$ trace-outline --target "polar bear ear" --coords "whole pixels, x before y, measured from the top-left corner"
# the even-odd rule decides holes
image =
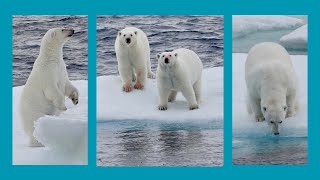
[[[161,55],[161,53],[157,53],[156,56],[157,59],[159,59]]]
[[[122,34],[121,30],[120,32],[119,30],[118,35],[121,36]]]
[[[54,38],[56,36],[56,32],[54,31],[52,31],[50,35],[51,35],[51,38]]]
[[[175,53],[174,56],[177,57],[178,57],[178,53]]]
[[[133,32],[136,34],[134,35],[137,35],[137,31]]]

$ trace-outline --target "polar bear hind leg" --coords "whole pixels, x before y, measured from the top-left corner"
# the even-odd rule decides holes
[[[168,101],[169,102],[174,102],[175,100],[177,95],[177,91],[172,90],[169,96]]]
[[[201,79],[197,81],[196,81],[193,86],[193,88],[195,95],[196,100],[198,104],[199,105],[201,101]]]
[[[188,102],[190,111],[191,110],[198,109],[199,107],[196,101],[195,94],[195,93],[192,86],[190,85],[192,87],[188,87],[182,90],[182,93],[183,95],[186,99]]]
[[[147,63],[147,73],[148,71],[147,75],[149,79],[155,79],[156,77],[156,75],[151,71],[151,67],[150,60],[148,60]]]

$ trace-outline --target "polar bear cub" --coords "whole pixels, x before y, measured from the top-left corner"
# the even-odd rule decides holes
[[[67,110],[65,103],[65,96],[69,97],[75,105],[78,104],[78,100],[79,94],[77,89],[73,86],[69,80],[64,61],[62,49],[65,42],[74,34],[74,29],[54,28],[49,30],[48,30],[42,39],[40,48],[40,52],[34,64],[30,75],[23,89],[20,101],[20,112],[22,120],[23,129],[29,138],[29,146],[43,146],[35,138],[33,135],[34,129],[34,123],[41,117],[45,115],[58,115],[62,112]]]
[[[158,60],[158,66],[156,74],[157,78],[157,86],[160,100],[158,108],[160,110],[167,110],[167,102],[173,102],[176,98],[177,92],[181,91],[183,95],[186,99],[188,103],[190,111],[191,110],[199,108],[199,105],[201,97],[201,79],[202,75],[203,65],[200,59],[196,53],[188,49],[181,48],[170,52],[166,52],[158,53],[156,56]]]
[[[115,43],[115,50],[118,63],[118,68],[122,82],[122,87],[123,91],[128,92],[132,91],[133,87],[136,89],[143,89],[146,81],[146,77],[154,79],[156,75],[151,71],[150,56],[150,49],[148,39],[144,32],[138,28],[132,27],[128,27],[118,32],[118,33]],[[133,81],[136,81],[134,87],[132,84]]]
[[[298,103],[296,99],[297,85],[297,79],[289,54],[281,45],[270,42],[265,42],[253,46],[249,51],[245,65],[245,77],[248,95],[248,111],[253,113],[256,121],[262,121],[266,120],[271,129],[273,134],[278,135],[281,124],[286,117],[294,116],[298,107]]]

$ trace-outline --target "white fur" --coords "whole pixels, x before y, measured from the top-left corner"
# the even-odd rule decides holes
[[[280,125],[285,118],[295,115],[298,105],[296,100],[297,82],[297,78],[288,52],[279,44],[269,42],[265,42],[256,45],[250,49],[245,66],[245,75],[248,93],[248,110],[254,114],[256,121],[262,121],[266,120],[271,127],[272,131],[275,135],[279,134]]]
[[[181,91],[184,96],[188,102],[189,110],[198,109],[201,97],[201,79],[203,67],[202,63],[200,59],[195,52],[188,49],[181,48],[170,52],[165,52],[157,54],[158,63],[157,74],[157,84],[159,95],[160,102],[158,108],[160,110],[166,110],[168,101],[172,103],[175,99],[178,91]],[[168,63],[164,63],[166,58],[168,58]]]
[[[155,74],[151,71],[150,56],[150,50],[149,43],[147,37],[143,31],[137,28],[133,27],[128,27],[118,32],[118,33],[115,43],[115,50],[117,58],[118,64],[118,69],[122,80],[123,90],[129,93],[132,89],[132,82],[136,81],[134,88],[137,89],[143,89],[146,81],[146,77],[155,79]],[[128,38],[131,40],[129,44],[126,40]]]
[[[63,44],[73,35],[74,31],[70,29],[54,28],[47,31],[47,32],[42,39],[41,43],[40,52],[34,64],[30,75],[24,87],[20,102],[20,111],[22,120],[22,124],[25,132],[29,137],[30,141],[29,142],[30,146],[43,146],[33,137],[34,127],[34,122],[44,115],[59,115],[62,111],[66,111],[67,109],[65,105],[65,96],[69,97],[73,101],[74,105],[78,103],[78,90],[73,86],[69,80],[66,69],[66,66],[63,59],[63,51],[62,53]]]

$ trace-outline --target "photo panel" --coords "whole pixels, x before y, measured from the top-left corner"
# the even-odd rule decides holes
[[[232,146],[232,160],[234,165],[287,165],[308,164],[308,16],[302,15],[234,15],[232,18],[232,89],[232,131],[233,135]]]
[[[223,86],[224,16],[218,16],[104,16],[97,16],[97,126],[97,166],[223,166],[224,122],[223,116],[224,96]]]
[[[87,165],[88,113],[88,41],[88,29],[87,24],[88,20],[87,16],[64,16],[14,15],[12,18],[13,49],[12,100],[12,161],[14,165]]]

